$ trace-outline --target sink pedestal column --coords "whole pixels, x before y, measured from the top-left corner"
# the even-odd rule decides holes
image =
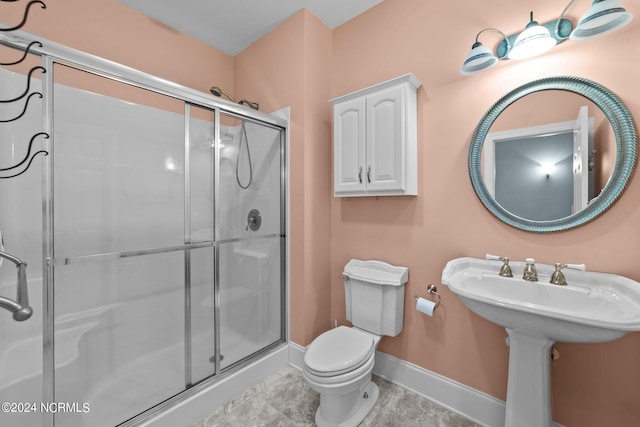
[[[505,427],[551,427],[550,375],[549,358],[554,341],[543,337],[536,338],[521,334],[511,329],[506,328],[509,337],[510,347],[508,382],[506,405]]]

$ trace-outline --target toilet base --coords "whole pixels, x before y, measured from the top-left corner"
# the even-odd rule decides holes
[[[323,416],[321,412],[322,402],[321,400],[321,405],[316,412],[315,421],[318,427],[356,427],[372,410],[379,397],[379,388],[374,382],[369,381],[362,391],[353,393],[358,393],[356,400],[353,404],[354,412],[349,418],[337,424],[328,422]],[[327,398],[335,397],[339,399],[343,398],[345,396],[327,396]]]

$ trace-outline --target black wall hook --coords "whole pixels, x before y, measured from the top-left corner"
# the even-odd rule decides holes
[[[22,20],[19,24],[14,27],[8,28],[0,28],[0,31],[5,32],[17,30],[19,29],[26,23],[29,11],[32,5],[36,4],[37,3],[41,5],[42,9],[46,9],[46,4],[43,2],[39,0],[33,0],[27,4],[24,15]],[[6,0],[1,0],[4,1],[8,1]]]
[[[46,73],[46,69],[44,67],[40,66],[36,66],[31,69],[28,74],[27,83],[27,87],[25,91],[19,96],[15,98],[7,100],[0,100],[0,103],[7,103],[14,102],[26,96],[29,91],[31,77],[34,71],[38,69],[41,70],[42,73]]]
[[[39,98],[43,98],[43,95],[39,92],[33,92],[28,96],[21,114],[14,118],[6,120],[0,120],[0,123],[7,123],[20,119],[26,113],[29,102],[29,101],[32,97],[37,95]]]
[[[33,45],[37,45],[42,48],[44,46],[38,41],[33,41],[26,47],[23,57],[18,60],[13,62],[5,63],[0,63],[0,65],[5,66],[15,65],[21,63],[26,58],[28,54],[30,49]],[[7,1],[5,0],[0,0],[1,1]]]
[[[7,179],[16,177],[23,174],[24,173],[28,170],[33,160],[38,154],[43,153],[44,157],[45,156],[49,155],[47,154],[49,153],[43,150],[38,150],[40,151],[35,152],[29,161],[29,162],[25,168],[25,169],[20,172],[13,175],[7,176],[0,176],[0,179]]]
[[[12,166],[5,168],[0,168],[0,171],[6,171],[14,169],[22,165],[23,164],[31,157],[33,158],[37,153],[35,153],[32,157],[30,153],[32,146],[34,142],[35,138],[41,135],[44,135],[45,139],[46,139],[50,138],[48,134],[44,132],[39,132],[32,137],[29,143],[27,153],[22,161]],[[28,168],[31,162],[29,162]]]

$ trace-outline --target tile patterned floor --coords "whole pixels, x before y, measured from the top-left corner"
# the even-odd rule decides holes
[[[319,402],[319,394],[312,390],[305,382],[301,372],[293,368],[286,368],[275,373],[259,384],[248,390],[205,418],[196,423],[192,427],[315,427],[314,418]],[[380,387],[380,396],[374,408],[360,425],[360,427],[401,427],[481,427],[460,415],[452,412],[427,399],[374,375],[373,379]]]

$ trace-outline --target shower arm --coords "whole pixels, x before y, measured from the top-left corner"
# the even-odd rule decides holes
[[[212,86],[210,89],[211,94],[216,95],[214,96],[220,97],[225,96],[230,102],[236,102],[233,96],[219,87],[217,86]],[[245,99],[242,99],[237,103],[241,105],[246,105],[255,110],[259,110],[259,105],[257,102],[253,102]]]
[[[17,301],[2,297],[0,297],[0,307],[4,308],[12,312],[14,320],[19,321],[23,321],[28,319],[32,316],[33,312],[32,308],[29,306],[27,282],[26,271],[27,264],[22,261],[18,258],[5,252],[0,251],[0,257],[8,260],[16,264],[18,270],[17,275]]]
[[[243,105],[245,104],[251,108],[255,110],[259,110],[259,105],[257,102],[253,102],[245,99],[243,99],[239,101],[238,104]]]

